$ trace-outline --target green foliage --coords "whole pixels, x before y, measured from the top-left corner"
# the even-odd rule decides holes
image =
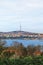
[[[0,65],[43,65],[43,56],[37,56],[33,57],[29,56],[29,57],[20,58],[16,59],[18,58],[14,59],[13,57],[13,59],[5,58],[0,58]]]
[[[41,57],[41,53],[40,56],[35,55],[37,56],[33,55],[34,52],[38,50],[39,52],[40,50],[40,46],[36,47],[32,46],[28,46],[27,48],[22,45],[23,44],[19,44],[17,43],[13,45],[15,46],[9,47],[8,48],[3,45],[5,45],[5,41],[3,44],[2,42],[1,40],[0,45],[0,65],[43,65],[43,52]],[[16,50],[14,52],[6,51],[8,50],[13,50],[11,51]],[[4,51],[5,49],[5,53]]]

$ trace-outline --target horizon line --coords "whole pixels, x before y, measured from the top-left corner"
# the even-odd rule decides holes
[[[39,34],[43,34],[43,33],[38,32],[34,32],[30,31],[32,32],[27,31],[23,31],[22,29],[21,31],[19,30],[12,31],[14,30],[10,31],[0,31],[0,33],[4,33],[13,32],[17,31],[15,32],[25,32],[34,33]]]

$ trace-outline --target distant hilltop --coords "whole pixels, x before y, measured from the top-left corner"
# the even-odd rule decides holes
[[[0,32],[0,38],[15,38],[13,39],[17,38],[30,39],[39,39],[43,38],[43,34],[37,33],[28,32],[24,31],[13,31],[11,32]]]

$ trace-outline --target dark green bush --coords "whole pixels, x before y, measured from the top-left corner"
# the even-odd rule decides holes
[[[29,56],[30,57],[27,57],[15,59],[4,58],[0,58],[0,65],[43,65],[43,56],[37,56],[33,57]]]

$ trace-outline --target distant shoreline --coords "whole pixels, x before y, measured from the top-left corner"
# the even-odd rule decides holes
[[[14,31],[12,32],[5,32],[7,33],[3,32],[0,32],[0,39],[33,39],[31,40],[38,39],[43,39],[43,34],[35,33],[22,31]]]

